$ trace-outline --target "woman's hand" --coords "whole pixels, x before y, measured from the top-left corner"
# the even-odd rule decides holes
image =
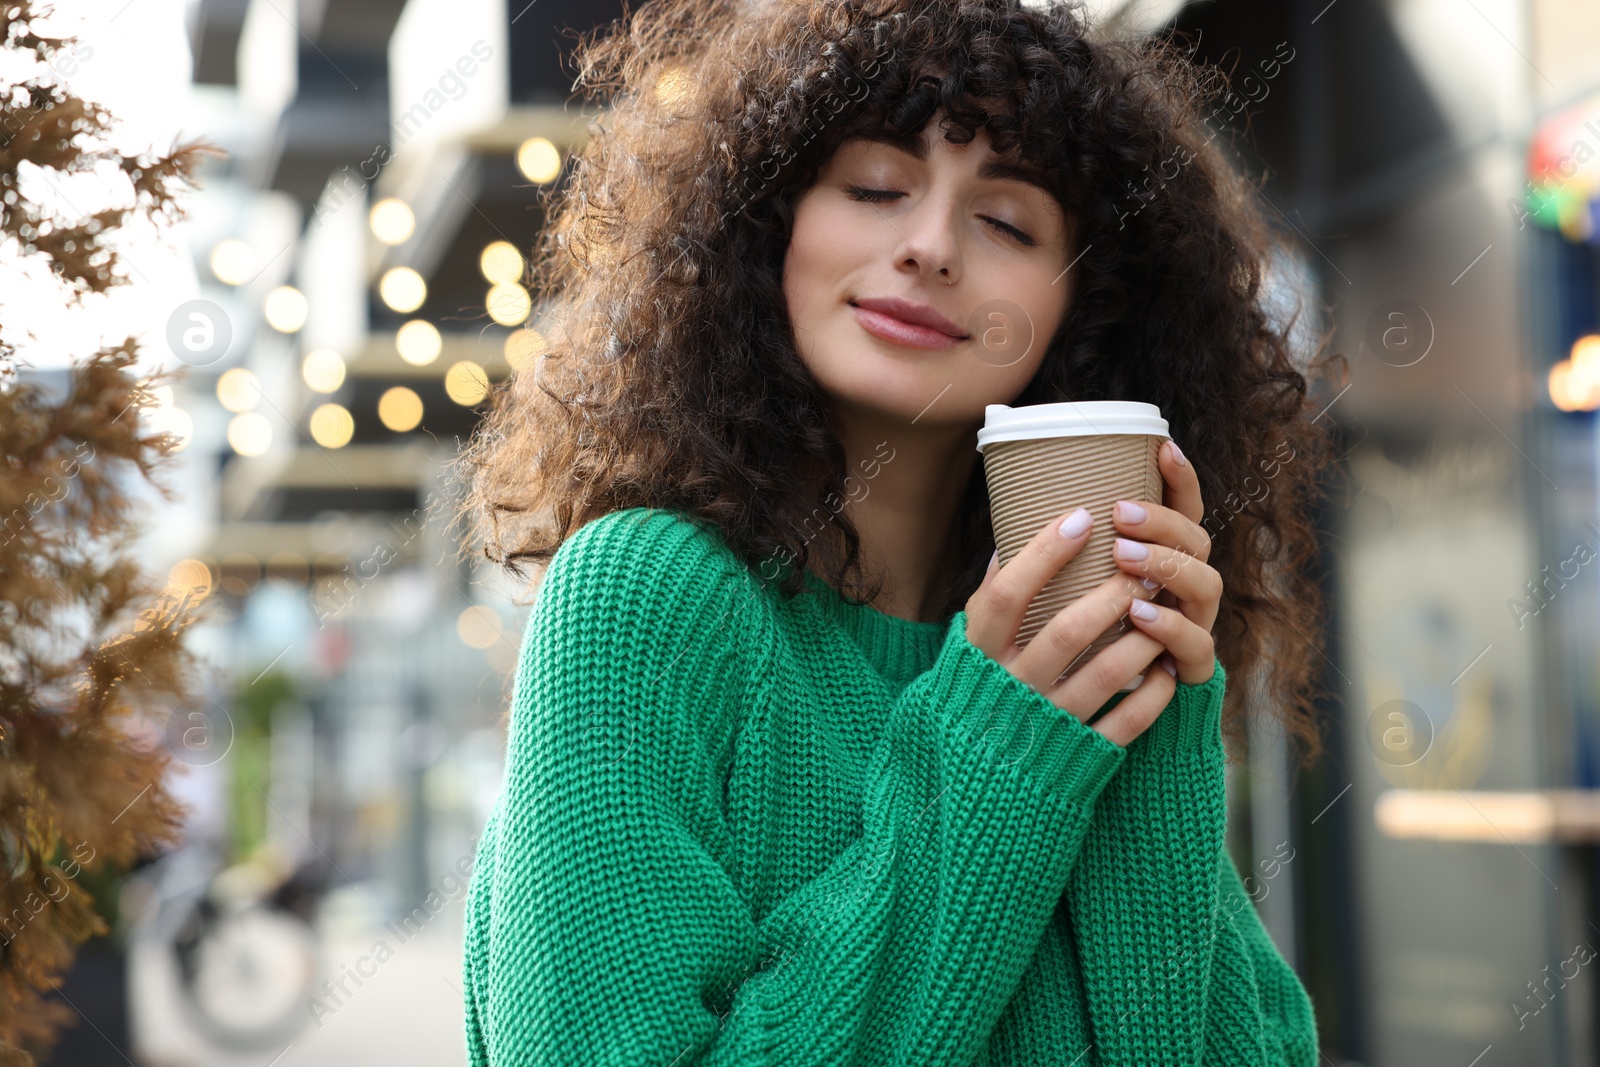
[[[1119,637],[1062,682],[1059,676],[1134,603],[1147,602],[1161,588],[1118,573],[1055,614],[1023,649],[1015,641],[1027,608],[1058,571],[1080,551],[1089,538],[1093,516],[1081,508],[1050,523],[1002,568],[993,560],[983,582],[966,603],[968,641],[1057,706],[1085,723],[1133,676],[1144,671],[1142,682],[1090,728],[1124,747],[1151,725],[1170,702],[1178,684],[1169,669],[1146,669],[1164,650],[1162,640],[1135,629]]]
[[[1117,539],[1112,553],[1121,570],[1137,578],[1155,580],[1165,588],[1155,602],[1131,602],[1129,616],[1138,629],[1164,644],[1176,662],[1179,680],[1187,684],[1203,684],[1214,675],[1214,642],[1210,631],[1218,613],[1223,584],[1219,573],[1207,564],[1211,548],[1210,536],[1197,522],[1205,514],[1197,476],[1175,444],[1170,441],[1162,445],[1157,458],[1165,485],[1163,506],[1147,501],[1119,501],[1113,509],[1114,526],[1123,536]]]

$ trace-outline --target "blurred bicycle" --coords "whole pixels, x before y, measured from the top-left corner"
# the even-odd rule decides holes
[[[141,1010],[134,1014],[146,1021],[145,1029],[170,1044],[170,1025],[186,1022],[197,1042],[240,1053],[282,1047],[312,1022],[307,1004],[325,975],[324,951],[313,923],[315,905],[326,882],[322,873],[306,865],[289,871],[265,859],[226,867],[212,846],[193,845],[174,850],[132,875],[127,890],[135,918],[130,931],[130,965],[144,973],[130,985],[141,992]],[[164,988],[165,997],[149,986]]]

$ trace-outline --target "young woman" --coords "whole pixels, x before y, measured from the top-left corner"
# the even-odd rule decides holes
[[[996,1],[651,0],[622,33],[585,44],[583,78],[613,93],[555,208],[536,274],[550,303],[547,351],[518,370],[463,459],[491,559],[546,564],[515,674],[504,785],[482,837],[469,901],[464,981],[472,1064],[1315,1064],[1313,1004],[1264,931],[1225,845],[1225,734],[1239,738],[1239,680],[1252,677],[1310,758],[1317,750],[1311,699],[1319,607],[1309,515],[1329,446],[1287,342],[1257,301],[1270,236],[1201,114],[1204,81],[1168,43],[1097,41],[1074,8]],[[1162,500],[1126,501],[1112,517],[1072,510],[998,568],[975,435],[988,405],[1121,398],[1158,404],[1179,443],[1161,448]],[[1025,606],[1103,520],[1116,524],[1121,575],[1059,613],[1025,648],[1015,642]],[[1061,672],[1122,613],[1135,627],[1061,683]]]

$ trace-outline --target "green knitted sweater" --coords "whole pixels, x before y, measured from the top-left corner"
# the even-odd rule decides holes
[[[1226,675],[1179,689],[1156,723],[1124,749],[1061,710],[966,640],[964,611],[945,624],[904,620],[847,601],[813,573],[792,601],[743,565],[713,528],[677,510],[629,508],[586,523],[554,554],[524,634],[514,683],[504,783],[480,840],[467,904],[464,966],[466,1035],[472,1067],[580,1064],[1013,1065],[1305,1065],[1318,1061],[1312,1002],[1263,929],[1224,845],[1226,810],[1220,712]]]

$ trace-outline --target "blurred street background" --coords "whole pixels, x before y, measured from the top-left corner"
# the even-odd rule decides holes
[[[108,296],[95,323],[107,336],[143,335],[145,369],[186,371],[144,416],[183,440],[173,501],[150,498],[138,555],[151,570],[212,603],[193,640],[212,668],[203,705],[169,728],[174,790],[193,805],[183,845],[130,871],[100,901],[113,933],[85,945],[59,994],[79,1019],[44,1062],[72,1067],[323,1067],[361,1063],[462,1065],[461,914],[475,843],[501,778],[502,720],[526,610],[489,567],[457,564],[446,467],[475,424],[488,389],[541,350],[540,312],[521,283],[544,207],[602,105],[570,99],[574,37],[623,15],[621,0],[73,0],[53,23],[79,40],[56,74],[122,119],[117,137],[129,150],[203,136],[228,152],[199,174],[184,223],[128,250],[140,283]],[[1098,0],[1096,18],[1121,32],[1176,32],[1250,100],[1229,133],[1285,247],[1273,284],[1332,306],[1333,321],[1302,320],[1303,338],[1329,327],[1353,374],[1322,415],[1340,427],[1348,488],[1323,518],[1335,634],[1319,647],[1331,691],[1329,753],[1310,773],[1293,773],[1283,737],[1261,729],[1230,783],[1230,844],[1242,872],[1271,870],[1259,913],[1313,996],[1329,1067],[1600,1065],[1600,674],[1600,438],[1600,3],[1577,0]],[[44,340],[25,352],[35,381],[60,375],[80,329],[0,262],[0,315]]]

